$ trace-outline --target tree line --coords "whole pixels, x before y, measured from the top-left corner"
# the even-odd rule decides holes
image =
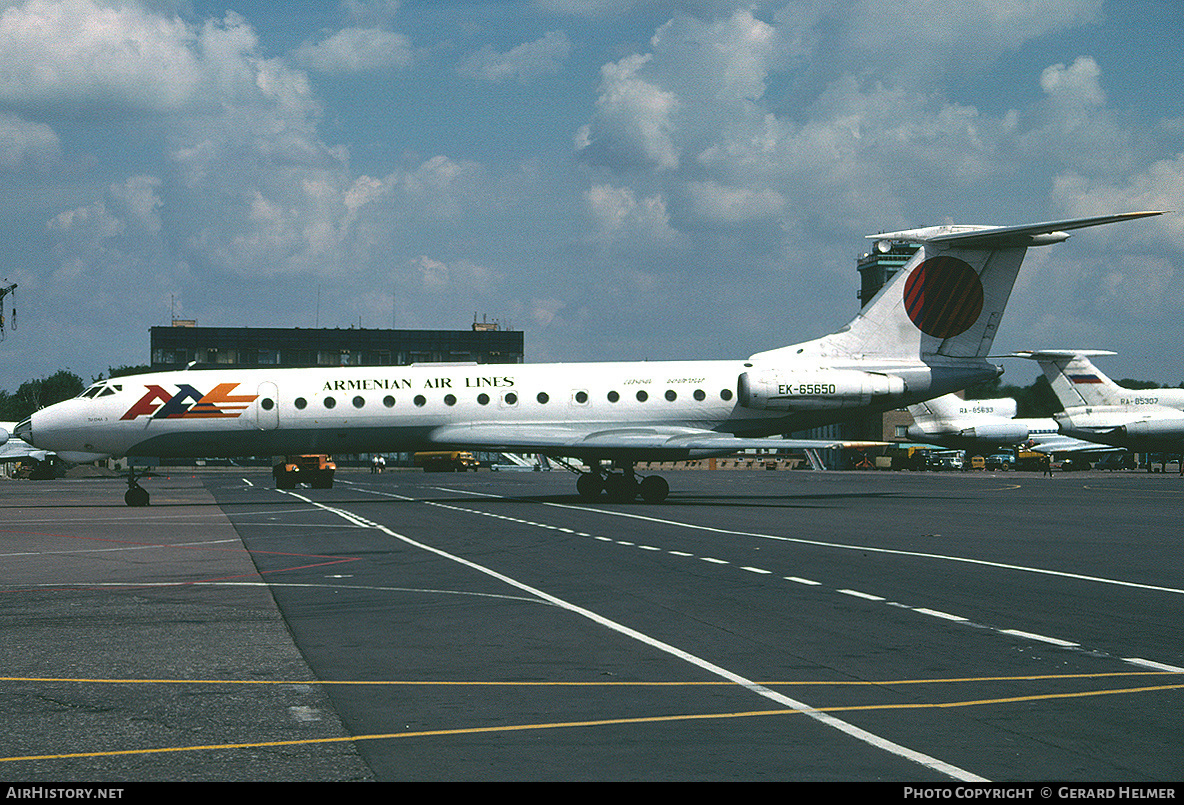
[[[86,383],[76,373],[63,369],[47,377],[25,381],[13,393],[0,389],[0,421],[19,422],[29,417],[33,412],[66,399],[77,396],[91,383]],[[107,377],[115,377],[149,371],[149,366],[125,366],[117,368],[109,368]],[[101,375],[90,382],[93,383],[105,378]]]

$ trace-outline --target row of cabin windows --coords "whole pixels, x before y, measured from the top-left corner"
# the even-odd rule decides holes
[[[587,404],[589,397],[586,391],[576,391],[572,397],[577,404]],[[507,392],[503,399],[506,405],[517,405],[519,398],[516,392]],[[331,395],[323,398],[323,404],[326,409],[334,409],[337,405],[337,399]],[[366,399],[359,395],[352,398],[353,408],[360,409],[366,405]],[[610,391],[605,397],[611,403],[617,403],[622,398],[617,391]],[[427,405],[427,398],[423,395],[418,395],[413,398],[414,406],[421,407]],[[307,398],[299,397],[293,402],[298,410],[304,410],[308,404]],[[705,400],[707,395],[702,389],[697,389],[691,394],[695,400],[701,402]],[[488,394],[482,393],[475,398],[480,405],[487,405],[492,401]],[[675,402],[678,397],[676,390],[670,389],[663,395],[668,402]],[[540,392],[536,397],[538,404],[546,404],[551,400],[547,392]],[[719,394],[721,400],[730,401],[734,395],[730,389],[722,389]],[[387,394],[381,401],[386,408],[392,408],[395,404],[395,398]],[[637,390],[635,397],[640,402],[645,402],[650,398],[646,390]],[[447,406],[453,406],[458,402],[454,394],[448,394],[442,399]],[[271,400],[263,400],[264,409],[271,410]]]

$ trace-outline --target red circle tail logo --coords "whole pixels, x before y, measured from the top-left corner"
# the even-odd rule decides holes
[[[909,319],[923,332],[937,338],[949,338],[967,331],[978,319],[982,311],[984,300],[984,291],[978,275],[968,263],[950,256],[939,256],[925,261],[916,267],[906,281],[904,289],[904,302]]]

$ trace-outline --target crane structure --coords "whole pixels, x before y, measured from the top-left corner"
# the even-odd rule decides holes
[[[0,341],[4,340],[6,336],[5,303],[6,297],[13,293],[17,287],[16,283],[0,285]],[[16,331],[17,325],[15,304],[11,309],[11,329]]]

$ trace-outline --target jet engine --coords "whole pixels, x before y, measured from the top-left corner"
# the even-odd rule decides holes
[[[996,423],[982,423],[960,430],[959,435],[963,438],[1003,445],[1012,445],[1024,442],[1029,438],[1029,428],[1025,425],[1014,422],[1003,421]]]
[[[1179,415],[1169,418],[1162,418],[1164,415],[1157,415],[1156,419],[1136,421],[1121,426],[1120,430],[1129,436],[1139,438],[1179,439],[1184,440],[1184,414],[1173,412]]]
[[[738,379],[738,401],[744,407],[760,410],[804,410],[866,406],[875,398],[904,395],[907,387],[903,379],[893,375],[855,370],[835,369],[795,370],[767,369],[741,373]]]

